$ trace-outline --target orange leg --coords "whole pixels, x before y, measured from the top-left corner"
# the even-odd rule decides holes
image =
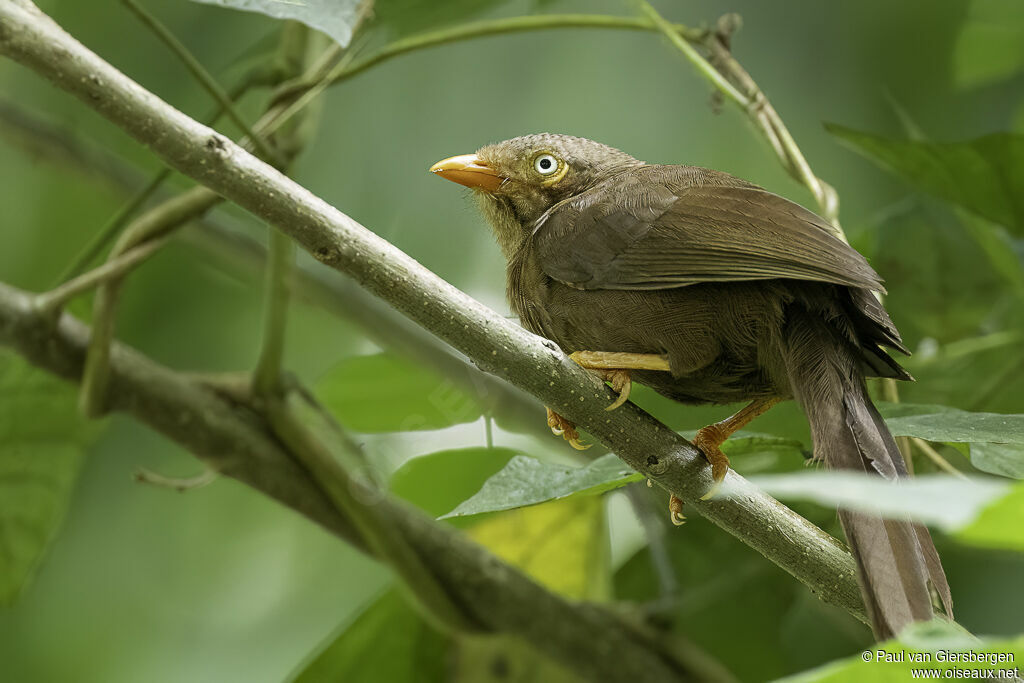
[[[780,401],[777,397],[767,399],[756,399],[735,414],[717,423],[706,426],[698,431],[692,443],[705,455],[712,468],[713,486],[701,499],[706,500],[714,495],[729,469],[729,459],[721,449],[721,445],[734,433]],[[673,494],[670,499],[669,508],[674,524],[677,517],[684,519],[681,514],[682,501]]]

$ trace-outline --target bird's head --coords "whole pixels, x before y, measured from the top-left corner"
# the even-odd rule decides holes
[[[514,138],[480,148],[476,153],[451,157],[435,164],[430,170],[444,178],[476,190],[483,210],[495,231],[503,250],[508,257],[530,233],[537,219],[556,203],[578,194],[623,171],[644,164],[624,152],[584,138],[545,133]]]

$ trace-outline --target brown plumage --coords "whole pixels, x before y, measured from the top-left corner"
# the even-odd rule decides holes
[[[731,175],[697,167],[645,164],[618,150],[582,138],[545,134],[517,138],[480,149],[477,153],[439,162],[432,171],[479,190],[480,203],[507,260],[507,295],[526,328],[556,342],[565,351],[629,352],[667,358],[669,371],[632,370],[632,378],[684,404],[797,399],[809,419],[816,457],[832,468],[870,472],[890,479],[907,475],[899,450],[866,392],[865,377],[911,378],[883,348],[906,352],[896,328],[872,292],[882,290],[881,280],[862,256],[836,237],[826,221],[796,204]],[[951,615],[949,589],[928,531],[910,523],[841,511],[840,518],[858,565],[865,600],[877,638],[889,637],[911,621],[932,618],[931,583]]]

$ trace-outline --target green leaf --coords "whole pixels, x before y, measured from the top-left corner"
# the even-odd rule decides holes
[[[298,21],[329,36],[343,47],[347,46],[351,40],[353,28],[359,12],[360,0],[192,0],[195,2],[262,14],[275,19],[288,19]]]
[[[390,683],[441,683],[447,680],[445,675],[447,651],[446,638],[430,627],[402,597],[397,591],[391,590],[373,603],[351,623],[344,626],[339,633],[330,637],[310,661],[302,664],[289,680],[295,683],[334,683],[338,681],[386,681]]]
[[[895,436],[914,436],[931,441],[968,443],[991,442],[1017,444],[1024,444],[1024,415],[1014,414],[975,413],[948,408],[936,413],[912,415],[887,419],[886,423]]]
[[[955,84],[962,87],[975,87],[1006,79],[1024,69],[1024,15],[1020,2],[1008,2],[1004,0],[975,0],[971,3],[969,15],[958,36],[953,56],[953,75]]]
[[[923,414],[887,418],[886,423],[895,436],[912,436],[935,442],[970,444],[970,460],[979,470],[1012,478],[1024,479],[1024,415],[1014,414],[973,413],[944,407],[928,406]]]
[[[857,151],[881,166],[901,176],[919,189],[965,208],[999,224],[1019,235],[1024,234],[1024,152],[1024,136],[1008,133],[998,133],[963,142],[943,143],[891,139],[828,123],[826,128]]]
[[[485,448],[481,447],[440,451],[408,460],[391,476],[390,489],[392,493],[415,504],[431,515],[436,516],[451,510],[461,502],[472,496],[491,477],[499,472],[517,454],[514,450],[503,448]]]
[[[528,456],[518,455],[512,458],[502,470],[487,480],[476,494],[445,515],[441,519],[510,509],[537,504],[578,494],[595,494],[623,486],[628,483],[642,479],[642,475],[635,472],[613,454],[607,454],[581,468],[544,462]]]
[[[960,530],[957,535],[958,539],[966,543],[993,548],[1024,552],[1024,483],[1016,483],[1009,494],[1000,498],[984,508],[973,522]]]
[[[897,639],[875,644],[860,654],[796,675],[778,679],[778,683],[859,683],[863,681],[901,683],[926,676],[920,675],[923,669],[932,678],[941,680],[985,678],[985,673],[994,669],[1013,670],[1024,657],[1024,636],[1013,639],[976,639],[957,625],[937,619],[931,622],[917,623],[908,626]],[[1012,676],[997,676],[987,680],[1013,680]],[[966,658],[980,659],[984,661],[957,661]],[[993,661],[985,661],[983,653],[988,653]],[[951,670],[954,675],[945,675]],[[980,672],[972,676],[971,671]]]
[[[30,366],[10,353],[0,351],[0,604],[10,604],[30,578],[58,529],[67,507],[81,464],[85,446],[97,432],[98,426],[83,419],[77,409],[77,397],[72,387]]]
[[[504,513],[486,519],[472,528],[469,535],[508,563],[517,567],[549,589],[574,600],[607,600],[610,587],[610,571],[605,544],[606,529],[602,501],[595,497],[577,497]],[[553,683],[584,683],[576,674],[542,655],[519,638],[499,636],[484,638],[464,638],[459,641],[454,654],[455,683],[501,683],[507,681],[541,681]]]
[[[438,429],[479,419],[481,412],[479,404],[450,381],[424,368],[386,354],[350,357],[330,370],[316,385],[316,396],[348,429],[365,433]]]
[[[842,471],[808,471],[797,473],[751,476],[750,481],[772,495],[784,500],[805,500],[828,506],[861,511],[893,518],[909,518],[950,531],[958,530],[972,523],[985,507],[1009,493],[1012,486],[1007,482],[991,478],[960,479],[944,475],[924,475],[895,482],[886,481],[880,477],[862,473]],[[727,479],[720,494],[728,496],[732,492]]]

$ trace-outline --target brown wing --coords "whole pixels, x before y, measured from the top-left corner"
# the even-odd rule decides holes
[[[881,280],[859,253],[833,235],[825,221],[797,204],[726,174],[683,166],[644,166],[630,171],[555,206],[539,220],[533,235],[533,248],[543,270],[552,278],[581,289],[656,289],[680,287],[697,283],[782,278],[825,282],[882,291]]]

